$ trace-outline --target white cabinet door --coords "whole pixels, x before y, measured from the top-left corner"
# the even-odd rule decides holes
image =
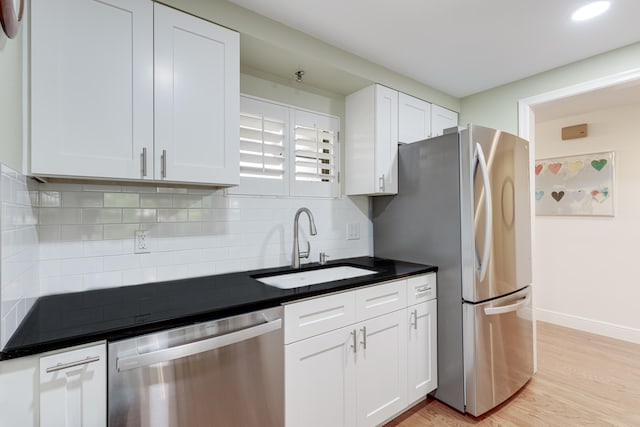
[[[358,416],[357,423],[358,427],[378,425],[405,409],[407,402],[407,329],[406,310],[402,309],[358,324],[358,347],[356,367],[357,375],[357,406]]]
[[[209,22],[155,3],[154,31],[155,89],[155,153],[156,179],[171,181],[224,184],[239,184],[239,34]]]
[[[430,392],[437,388],[437,303],[435,299],[426,302],[411,306],[407,309],[409,322],[408,337],[408,403],[411,404],[423,398]]]
[[[380,85],[376,85],[375,112],[376,135],[375,138],[375,157],[376,173],[374,185],[377,185],[376,193],[383,194],[397,194],[398,190],[398,185],[397,181],[398,169],[397,153],[398,145],[398,92]]]
[[[107,421],[106,370],[106,345],[102,343],[93,346],[40,357],[40,427],[56,427],[105,426]]]
[[[444,129],[458,126],[458,113],[454,111],[444,108],[435,104],[433,104],[431,109],[432,113],[431,125],[432,127],[432,136],[439,136],[443,134]]]
[[[285,346],[285,423],[287,427],[352,427],[356,425],[356,404],[355,400],[356,390],[354,362],[356,354],[353,347],[356,330],[352,327],[346,327]]]
[[[431,104],[422,100],[403,93],[399,93],[399,101],[398,126],[399,142],[406,143],[410,143],[423,140],[431,136]]]
[[[153,15],[152,2],[145,0],[32,0],[31,12],[31,173],[36,175],[142,179],[142,152],[145,147],[150,155],[153,148]],[[153,173],[150,164],[146,170],[150,177]]]
[[[39,357],[35,355],[0,361],[0,426],[36,427],[38,425],[39,411],[38,386]]]
[[[393,194],[397,193],[397,154],[398,132],[398,92],[380,85],[375,84],[367,87],[346,97],[345,104],[346,124],[345,152],[346,174],[345,190],[347,195],[362,195]]]

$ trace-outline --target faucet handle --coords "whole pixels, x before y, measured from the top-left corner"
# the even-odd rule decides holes
[[[302,258],[308,259],[310,255],[310,243],[311,242],[307,241],[307,251],[303,251],[299,253],[299,257]]]

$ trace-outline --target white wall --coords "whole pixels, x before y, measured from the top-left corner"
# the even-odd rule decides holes
[[[637,126],[640,110],[640,102],[634,105],[563,118],[536,124],[536,159],[611,151],[615,152],[615,170],[614,217],[537,216],[535,222],[536,249],[534,259],[535,297],[538,319],[640,343],[640,318],[636,304],[640,297],[637,268],[639,261],[637,248],[640,241],[640,168],[638,164],[640,157],[640,131]],[[561,141],[561,127],[587,123],[589,137],[580,139]]]

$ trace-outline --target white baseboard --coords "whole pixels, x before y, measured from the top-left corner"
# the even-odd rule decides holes
[[[561,313],[539,308],[535,308],[535,316],[536,320],[548,322],[562,326],[609,337],[634,343],[640,344],[640,329],[599,321],[578,316]]]

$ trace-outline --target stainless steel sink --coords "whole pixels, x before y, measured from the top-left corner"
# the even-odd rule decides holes
[[[259,281],[265,284],[283,289],[289,289],[351,278],[374,274],[378,271],[348,266],[334,266],[320,269],[281,274],[256,278]]]

